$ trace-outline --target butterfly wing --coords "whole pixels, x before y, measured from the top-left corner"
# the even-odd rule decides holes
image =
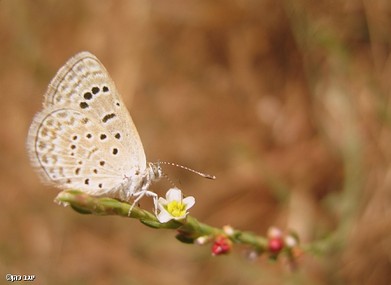
[[[141,165],[146,165],[145,153],[139,135],[131,117],[123,101],[107,71],[101,62],[92,54],[88,52],[80,52],[70,59],[67,62],[58,72],[51,82],[45,95],[44,104],[44,108],[55,106],[59,108],[65,107],[80,111],[89,117],[95,119],[98,124],[103,124],[106,130],[110,132],[113,136],[120,136],[120,140],[124,146],[129,149],[130,157],[127,159],[137,161]]]
[[[51,82],[45,95],[44,109],[35,116],[28,135],[27,146],[33,164],[47,181],[61,188],[75,188],[96,195],[117,191],[128,178],[139,175],[145,171],[146,161],[144,150],[136,128],[122,100],[105,68],[95,56],[87,52],[81,52],[70,59],[58,72]]]

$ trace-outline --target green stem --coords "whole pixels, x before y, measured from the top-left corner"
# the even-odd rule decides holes
[[[223,229],[210,226],[200,222],[192,216],[187,216],[186,220],[180,221],[172,220],[166,223],[160,223],[155,215],[136,206],[129,212],[131,205],[111,198],[100,198],[91,196],[77,190],[67,190],[59,193],[55,200],[61,204],[65,205],[69,205],[76,211],[83,214],[108,215],[115,215],[137,219],[144,224],[150,227],[160,229],[177,229],[179,233],[177,237],[180,241],[193,243],[196,238],[204,236],[210,236],[225,235],[234,243],[247,244],[259,252],[265,251],[267,247],[267,238],[258,236],[250,232],[235,230],[230,234],[225,233]]]

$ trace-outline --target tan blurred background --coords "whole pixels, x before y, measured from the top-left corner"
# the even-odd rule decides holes
[[[391,133],[390,129],[391,45],[391,1],[319,1],[232,0],[220,1],[153,1],[149,0],[125,1],[57,1],[1,0],[0,5],[0,158],[0,284],[6,284],[5,274],[36,274],[35,284],[360,284],[391,284],[391,208],[390,185]],[[229,225],[264,235],[270,225],[296,230],[304,243],[318,248],[317,254],[309,253],[301,256],[297,272],[289,272],[283,262],[272,264],[263,258],[253,261],[245,259],[246,248],[237,246],[230,256],[211,257],[209,248],[182,244],[174,239],[175,232],[147,228],[137,221],[116,217],[85,216],[52,203],[57,191],[43,185],[29,164],[25,149],[26,134],[33,115],[41,109],[43,95],[50,80],[69,57],[82,50],[93,52],[106,66],[122,95],[140,133],[148,159],[176,162],[218,176],[217,181],[209,181],[179,169],[165,167],[165,173],[188,194],[195,196],[197,202],[191,214],[200,220],[215,226]],[[163,181],[153,186],[162,195],[169,184]],[[141,206],[150,209],[150,201],[144,199]]]

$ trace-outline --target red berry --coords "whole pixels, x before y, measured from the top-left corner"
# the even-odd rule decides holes
[[[280,237],[274,237],[270,239],[269,238],[268,245],[268,250],[273,253],[279,253],[282,249],[284,247],[284,243],[282,238]]]

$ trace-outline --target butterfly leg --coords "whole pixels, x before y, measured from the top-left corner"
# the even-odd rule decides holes
[[[129,207],[128,215],[129,217],[134,207],[139,201],[146,193],[143,191],[139,191],[141,192],[138,192],[132,195],[135,197],[136,197],[133,202],[130,208]]]
[[[151,191],[146,191],[145,195],[149,197],[152,197],[153,198],[154,208],[154,213],[156,217],[157,215],[158,195],[155,193]]]
[[[144,190],[139,192],[133,194],[133,195],[135,198],[129,210],[128,215],[129,217],[134,206],[145,196],[154,198],[153,199],[154,205],[154,209],[155,217],[157,214],[157,207],[158,195],[152,191]]]

